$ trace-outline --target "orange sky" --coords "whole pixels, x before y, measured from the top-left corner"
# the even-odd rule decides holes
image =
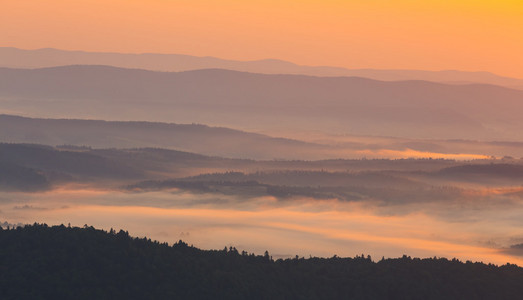
[[[425,69],[429,70],[456,69],[474,71],[485,70],[508,76],[523,78],[523,2],[519,0],[476,1],[468,0],[393,0],[291,0],[109,0],[34,0],[28,1],[0,0],[0,45],[31,49],[49,47],[72,50],[125,52],[143,52],[176,53],[244,60],[278,58],[308,65],[331,65],[352,68],[378,68]]]

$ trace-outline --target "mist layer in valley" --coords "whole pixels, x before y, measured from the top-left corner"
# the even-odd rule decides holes
[[[261,160],[222,158],[164,149],[91,149],[87,147],[54,147],[30,144],[0,144],[0,213],[3,221],[11,224],[41,222],[82,226],[88,224],[103,228],[127,228],[134,235],[150,237],[162,241],[173,242],[183,239],[201,248],[222,248],[225,244],[257,253],[269,250],[275,257],[304,256],[313,255],[320,256],[370,254],[374,257],[396,257],[405,254],[421,257],[441,256],[497,263],[521,263],[523,236],[520,214],[523,208],[523,163],[519,160],[482,160],[462,161],[439,159],[403,159],[291,161]]]

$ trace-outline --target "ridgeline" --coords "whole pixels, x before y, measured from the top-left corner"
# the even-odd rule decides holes
[[[341,258],[298,258],[273,260],[267,252],[261,256],[237,251],[234,247],[221,250],[200,250],[180,241],[171,246],[144,238],[134,238],[124,231],[104,231],[86,226],[82,228],[33,224],[26,226],[0,230],[0,299],[523,299],[523,268],[509,264],[501,266],[440,258],[419,259],[405,256],[395,259],[383,259],[375,263],[369,257]]]

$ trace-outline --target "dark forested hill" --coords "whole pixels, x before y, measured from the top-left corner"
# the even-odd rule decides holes
[[[47,178],[37,170],[25,167],[5,161],[0,160],[0,190],[7,191],[17,190],[32,191],[38,191],[48,189],[50,184]]]
[[[131,238],[125,231],[104,232],[87,226],[83,228],[40,225],[35,225],[0,231],[0,299],[7,299],[521,299],[523,295],[523,269],[514,265],[499,266],[445,259],[421,259],[406,257],[395,259],[386,259],[376,262],[364,256],[353,258],[298,258],[273,261],[269,254],[257,256],[243,252],[239,253],[235,248],[205,251],[189,246],[181,241],[171,246],[146,239]]]
[[[55,181],[88,180],[101,179],[101,180],[112,179],[134,179],[143,178],[143,171],[125,164],[85,151],[60,150],[49,146],[30,144],[14,144],[0,143],[0,189],[32,191],[49,188],[49,184]]]

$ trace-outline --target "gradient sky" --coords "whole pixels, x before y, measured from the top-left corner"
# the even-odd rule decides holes
[[[407,69],[490,71],[502,75],[523,78],[523,2],[519,0],[476,1],[466,0],[445,1],[441,0],[303,0],[299,1],[289,0],[85,0],[30,0],[26,1],[0,0],[0,45],[29,49],[49,47],[71,50],[102,51],[139,53],[144,52],[175,53],[243,60],[277,58],[308,65],[330,65],[354,68]]]

